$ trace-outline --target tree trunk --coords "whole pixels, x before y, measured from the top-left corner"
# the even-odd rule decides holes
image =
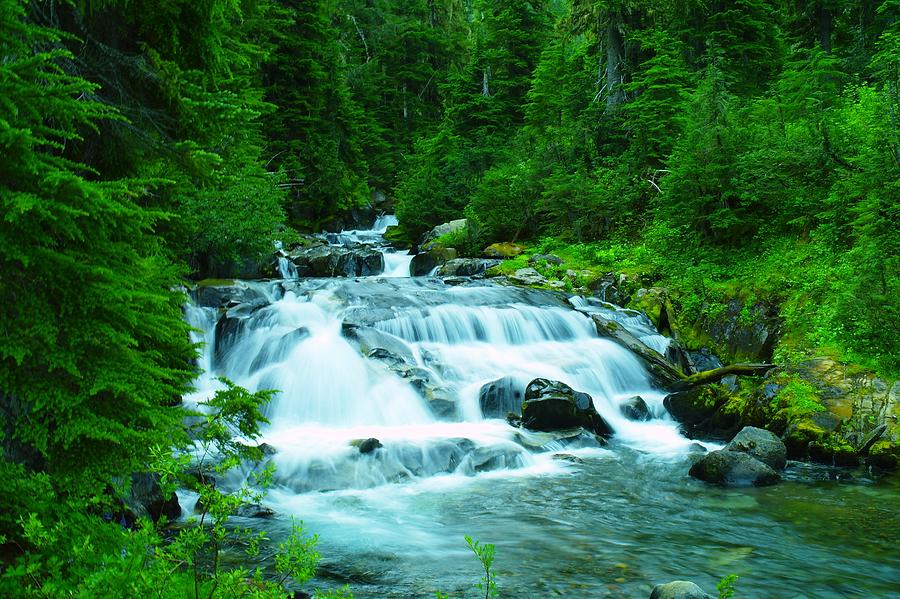
[[[624,57],[624,41],[620,29],[620,21],[618,13],[610,13],[607,27],[606,46],[606,82],[607,94],[606,99],[607,113],[613,112],[624,100],[624,91],[623,87],[624,73],[623,61]]]
[[[740,363],[725,366],[715,369],[694,374],[674,383],[670,389],[675,392],[684,391],[702,385],[712,384],[721,381],[724,377],[732,375],[747,376],[760,376],[765,374],[770,370],[776,367],[774,364],[750,364]]]

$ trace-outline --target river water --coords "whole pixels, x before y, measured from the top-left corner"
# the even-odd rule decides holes
[[[866,474],[790,463],[783,483],[769,488],[730,490],[712,487],[688,477],[693,442],[682,437],[662,405],[663,392],[655,388],[637,358],[598,335],[584,311],[613,309],[579,298],[477,282],[451,287],[432,277],[408,278],[411,256],[385,248],[381,238],[390,216],[368,231],[350,231],[328,238],[333,245],[362,243],[385,251],[385,275],[355,279],[298,279],[282,264],[284,280],[240,283],[266,299],[264,306],[238,306],[222,316],[212,308],[188,307],[188,317],[205,346],[194,402],[213,394],[222,375],[249,389],[278,389],[263,440],[275,448],[276,482],[266,501],[278,515],[272,520],[245,522],[280,538],[296,517],[319,536],[323,563],[317,584],[324,589],[349,583],[356,597],[428,597],[438,589],[455,597],[474,596],[480,568],[465,546],[464,534],[495,545],[498,583],[504,597],[647,597],[654,583],[689,578],[712,592],[721,576],[739,574],[738,597],[896,597],[900,586],[900,487],[896,479],[875,480]],[[593,396],[595,407],[617,433],[606,447],[589,435],[564,438],[524,431],[482,413],[478,395],[482,386],[503,377],[503,388],[520,394],[531,379],[542,377],[562,381]],[[650,347],[663,352],[667,342],[638,314],[625,311],[609,313]],[[619,403],[640,394],[654,416],[649,422],[632,422],[621,416]],[[361,454],[360,440],[377,438],[380,448]]]

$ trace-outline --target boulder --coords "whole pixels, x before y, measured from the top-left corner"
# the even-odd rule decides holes
[[[514,243],[495,243],[484,249],[484,256],[489,258],[506,259],[513,258],[522,254],[525,250],[524,246]]]
[[[725,450],[745,452],[775,470],[783,470],[786,463],[786,448],[784,443],[774,434],[766,430],[749,426],[744,428],[726,445]]]
[[[229,308],[244,304],[254,307],[259,307],[269,304],[268,300],[263,292],[255,288],[245,286],[227,281],[210,280],[199,282],[193,293],[198,306],[217,308]]]
[[[548,279],[542,275],[535,269],[530,267],[516,270],[515,273],[509,276],[509,280],[517,284],[528,286],[534,286],[547,285]]]
[[[464,230],[468,223],[467,219],[458,219],[436,226],[423,236],[420,241],[420,250],[427,251],[434,247],[433,242],[442,236]]]
[[[619,406],[621,413],[628,419],[634,421],[648,421],[652,419],[650,411],[644,399],[639,396],[634,396],[622,402]]]
[[[302,277],[344,277],[369,276],[381,274],[384,270],[384,259],[381,252],[365,247],[350,248],[326,245],[309,248],[292,254],[291,258],[297,269],[298,275]]]
[[[689,472],[690,476],[711,483],[723,486],[763,486],[775,484],[781,479],[778,473],[770,467],[749,454],[742,451],[733,451],[725,449],[707,453],[692,466]]]
[[[357,448],[360,454],[368,454],[372,453],[377,449],[383,447],[383,444],[376,438],[369,438],[365,439],[357,439],[350,442],[350,445]]]
[[[512,377],[503,377],[482,386],[479,392],[479,404],[484,418],[505,418],[511,413],[518,415],[522,415],[522,404],[524,397],[520,383]]]
[[[537,264],[544,263],[552,265],[560,265],[564,262],[560,257],[553,254],[534,254],[528,257],[528,264]]]
[[[714,599],[714,597],[706,593],[697,585],[688,581],[674,581],[669,583],[657,585],[652,589],[650,599]]]
[[[444,264],[449,261],[457,258],[457,251],[453,248],[434,248],[416,255],[411,262],[410,271],[412,276],[425,276],[430,274],[435,268]]]
[[[178,518],[183,512],[175,493],[165,496],[160,485],[160,476],[156,473],[134,473],[131,477],[131,485],[129,493],[124,499],[125,507],[138,518],[149,518],[155,522],[164,517],[170,521]]]
[[[597,412],[590,395],[576,391],[564,383],[540,378],[530,382],[525,391],[524,401],[522,405],[522,426],[529,429],[541,431],[552,431],[570,429],[581,427],[605,437],[612,435],[613,431]]]
[[[457,258],[448,261],[440,266],[436,274],[441,277],[448,277],[471,276],[482,274],[489,268],[500,263],[496,260],[488,260],[473,258]]]

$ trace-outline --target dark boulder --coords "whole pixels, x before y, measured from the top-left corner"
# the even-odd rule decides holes
[[[707,453],[692,466],[689,472],[690,476],[717,485],[738,487],[745,486],[763,486],[775,484],[781,479],[778,473],[770,467],[747,453],[741,451],[720,450]]]
[[[257,289],[250,287],[245,287],[239,284],[208,284],[201,281],[193,293],[198,306],[217,308],[228,308],[243,304],[247,304],[255,308],[263,306],[269,303],[264,293]]]
[[[597,412],[590,395],[576,391],[564,383],[545,379],[534,379],[526,388],[524,401],[522,407],[522,426],[529,429],[541,431],[554,431],[582,427],[601,436],[610,436],[614,432]]]
[[[457,258],[457,251],[453,248],[436,247],[426,252],[417,254],[411,261],[410,272],[412,276],[424,276],[428,275],[436,268],[448,262]]]
[[[521,415],[524,396],[520,383],[512,377],[503,377],[482,386],[479,392],[479,404],[482,414],[486,418],[506,418],[508,414]]]
[[[365,247],[348,248],[340,246],[324,245],[301,250],[292,255],[292,260],[296,267],[298,275],[302,277],[342,277],[371,276],[381,274],[384,270],[384,258],[381,252]]]
[[[358,449],[361,454],[368,454],[372,453],[377,449],[383,447],[383,444],[376,438],[369,438],[365,439],[352,440],[350,444]]]
[[[131,477],[131,487],[129,493],[124,499],[125,507],[138,518],[149,518],[155,522],[164,517],[170,521],[176,519],[182,515],[182,509],[175,494],[164,495],[160,482],[160,474],[152,473],[134,473]]]
[[[246,328],[247,321],[246,319],[230,317],[224,314],[218,321],[215,328],[214,337],[213,367],[218,366],[243,334]]]
[[[500,263],[500,260],[490,260],[474,258],[456,258],[448,261],[439,267],[436,275],[442,277],[473,276],[482,274],[488,269]]]
[[[639,396],[634,396],[620,403],[619,408],[622,414],[628,419],[634,421],[647,421],[653,419],[650,411],[644,399]]]
[[[705,592],[697,585],[691,582],[685,581],[674,581],[669,583],[657,585],[652,589],[650,599],[715,599]]]
[[[766,430],[749,426],[744,428],[726,445],[725,450],[745,452],[775,470],[783,470],[786,463],[786,448],[784,443],[774,434]]]

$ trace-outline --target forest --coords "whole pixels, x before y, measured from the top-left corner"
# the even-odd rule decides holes
[[[802,458],[872,460],[889,472],[900,462],[900,399],[894,396],[900,363],[900,0],[0,0],[0,410],[3,414],[0,471],[0,595],[14,597],[296,597],[324,558],[298,519],[271,549],[265,533],[236,529],[227,522],[245,504],[260,504],[257,487],[216,491],[216,479],[252,460],[259,462],[276,389],[223,382],[198,414],[185,405],[203,368],[196,324],[185,319],[185,303],[203,281],[272,278],[273,251],[306,243],[312,234],[367,228],[363,214],[395,213],[399,222],[384,233],[394,247],[424,252],[430,230],[462,218],[467,224],[437,239],[461,258],[481,258],[492,243],[520,248],[488,273],[504,277],[531,265],[569,292],[607,290],[612,272],[628,307],[644,311],[655,327],[691,350],[709,347],[727,361],[777,363],[780,406],[752,407],[749,383],[728,398],[703,399],[740,413],[740,423],[776,429],[789,445],[830,396],[807,377],[809,359],[820,359],[892,390],[880,417],[855,429],[835,427],[803,440]],[[756,309],[777,317],[777,339],[753,356],[696,324],[720,322],[736,304],[735,327],[755,326]],[[128,504],[148,484],[163,496],[186,487],[198,496],[199,526],[172,526],[165,499],[143,514]],[[485,597],[496,593],[491,569],[494,547],[468,542],[481,565]],[[350,597],[355,577],[333,575],[331,581],[316,597]],[[259,487],[278,486],[277,474],[265,469],[252,475]],[[238,565],[221,556],[236,545],[251,556]],[[212,477],[197,465],[197,455],[218,457]],[[883,422],[879,438],[861,439]]]

